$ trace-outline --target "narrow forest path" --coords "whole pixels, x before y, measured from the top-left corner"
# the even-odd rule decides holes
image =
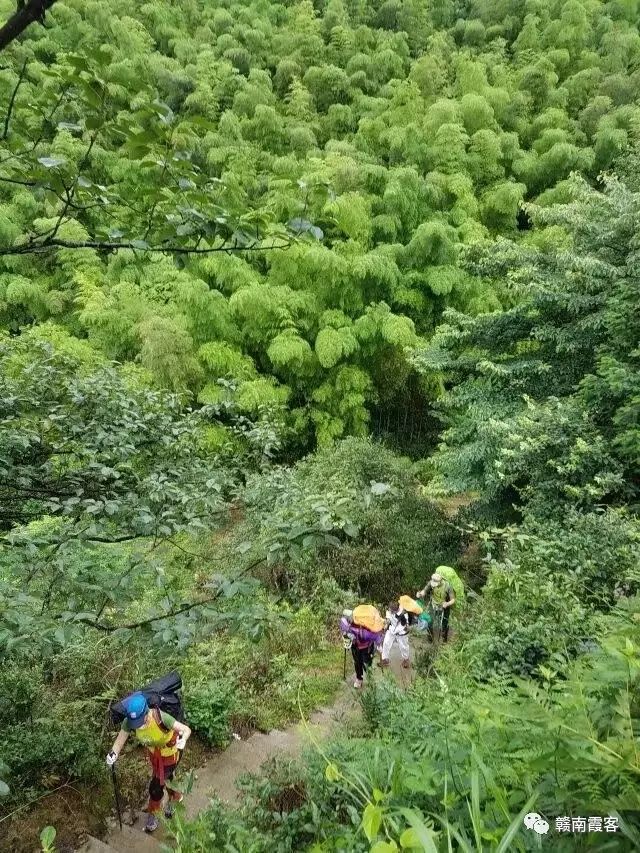
[[[195,778],[191,791],[185,798],[186,817],[193,819],[208,807],[212,796],[231,806],[237,805],[241,797],[235,783],[244,773],[257,773],[267,760],[278,755],[295,757],[311,744],[311,736],[321,741],[343,726],[349,718],[355,718],[361,709],[357,692],[352,688],[353,672],[349,665],[346,681],[333,704],[311,714],[308,721],[297,723],[283,730],[273,730],[267,733],[256,732],[245,740],[234,740],[227,749],[211,758],[193,773]],[[143,831],[146,813],[138,812],[132,825],[123,822],[122,831],[116,820],[112,820],[104,841],[90,836],[77,853],[157,853],[166,837],[162,827],[152,837]],[[397,646],[391,652],[389,672],[383,673],[374,663],[374,679],[392,677],[405,689],[413,682],[414,669],[402,669]]]

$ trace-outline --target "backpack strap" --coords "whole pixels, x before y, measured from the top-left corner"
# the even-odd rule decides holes
[[[165,732],[171,731],[171,729],[167,727],[164,723],[162,719],[162,715],[161,711],[159,707],[155,707],[151,710],[153,711],[154,718],[159,727]]]

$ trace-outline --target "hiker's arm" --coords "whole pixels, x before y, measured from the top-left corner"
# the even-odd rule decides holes
[[[126,743],[129,736],[129,731],[121,730],[118,734],[112,748],[112,751],[119,755],[122,749]]]
[[[443,608],[449,608],[453,606],[455,604],[456,600],[455,596],[455,592],[452,591],[448,600],[443,603]]]
[[[115,762],[124,746],[129,736],[129,732],[121,729],[114,742],[111,750],[107,757],[107,763],[110,767]]]

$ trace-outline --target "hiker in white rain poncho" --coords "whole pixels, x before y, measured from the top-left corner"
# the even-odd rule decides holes
[[[392,647],[396,642],[399,647],[402,661],[402,666],[407,669],[410,665],[410,655],[408,635],[408,631],[412,615],[402,608],[396,600],[389,604],[385,617],[387,628],[382,645],[381,666],[388,666]]]

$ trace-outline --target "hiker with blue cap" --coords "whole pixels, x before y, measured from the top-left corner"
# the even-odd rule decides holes
[[[173,816],[175,805],[183,799],[183,795],[168,784],[174,779],[175,771],[187,741],[191,734],[191,728],[158,708],[150,708],[144,695],[139,691],[127,697],[123,702],[126,715],[114,744],[106,759],[107,766],[112,767],[116,761],[131,732],[135,733],[136,740],[146,748],[152,769],[152,777],[149,788],[148,816],[144,831],[153,832],[159,827],[158,814],[161,808],[164,792],[166,787],[169,802],[164,814],[169,818]]]

